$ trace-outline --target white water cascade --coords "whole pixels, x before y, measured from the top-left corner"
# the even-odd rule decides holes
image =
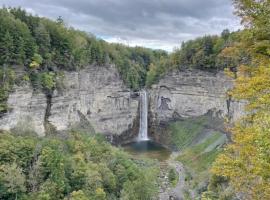
[[[141,141],[145,141],[149,140],[148,135],[148,99],[147,92],[146,90],[142,90],[140,93],[140,122],[139,133],[138,140]]]

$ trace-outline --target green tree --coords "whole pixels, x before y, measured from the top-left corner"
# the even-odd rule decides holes
[[[14,63],[22,65],[24,64],[26,58],[25,51],[25,46],[27,45],[25,45],[23,37],[19,36],[20,37],[15,37],[14,40],[15,41],[17,42],[14,42],[14,45],[12,57],[12,63]]]
[[[58,16],[56,20],[57,23],[61,25],[64,25],[64,21],[62,16]]]
[[[79,191],[73,191],[71,194],[71,200],[89,200],[89,198],[87,198],[87,197],[82,190],[77,190]]]
[[[245,0],[233,0],[236,10],[236,14],[241,17],[243,24],[248,28],[248,34],[246,34],[243,43],[243,48],[247,48],[252,55],[254,63],[268,64],[270,59],[269,57],[270,51],[270,44],[269,40],[270,34],[270,24],[268,20],[270,16],[269,8],[270,6],[270,2],[266,0],[261,1]]]
[[[14,71],[5,65],[1,68],[0,69],[0,86],[1,84],[0,91],[0,113],[2,112],[6,112],[8,109],[7,101],[8,99],[9,92],[12,91],[12,90],[16,76]]]
[[[0,192],[0,197],[4,199],[16,199],[26,191],[25,181],[25,176],[20,168],[14,163],[10,165],[1,165],[0,170],[0,188],[1,194]]]
[[[154,169],[148,169],[150,170],[144,172],[140,172],[139,177],[139,178],[133,181],[129,181],[125,182],[123,189],[121,192],[121,199],[124,200],[150,200],[158,194],[158,191],[157,184],[155,184],[156,180],[155,181],[157,174],[157,170],[153,168]]]
[[[42,74],[41,79],[41,83],[44,89],[48,91],[50,91],[54,89],[56,85],[55,78],[55,73],[51,72],[45,73],[47,72],[43,73]]]
[[[40,55],[43,55],[46,62],[48,65],[51,62],[50,57],[50,52],[51,44],[50,46],[51,40],[49,32],[45,26],[41,21],[37,27],[35,27],[34,34],[36,41],[39,47],[38,50]]]
[[[38,54],[36,52],[32,58],[32,61],[29,66],[31,69],[35,69],[39,68],[43,61],[43,58]]]
[[[3,38],[1,39],[0,40],[0,60],[1,64],[9,64],[11,61],[13,54],[14,45],[13,44],[13,39],[9,32],[10,31],[6,31],[6,32]]]

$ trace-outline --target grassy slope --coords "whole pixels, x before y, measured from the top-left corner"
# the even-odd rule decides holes
[[[220,147],[226,142],[226,135],[214,129],[216,126],[218,130],[222,122],[218,122],[210,117],[208,116],[201,116],[201,117],[174,122],[169,126],[169,131],[172,144],[181,152],[177,158],[184,166],[186,170],[186,181],[187,191],[191,191],[196,197],[200,191],[204,190],[209,178],[209,169],[216,157],[222,150]]]
[[[222,134],[218,132],[214,132],[203,142],[191,147],[186,148],[178,158],[179,162],[180,161],[186,166],[192,169],[197,173],[203,172],[203,171],[208,169],[211,164],[214,160],[216,156],[220,151],[220,148],[213,147],[212,149],[208,150],[209,146],[210,148],[212,144],[214,144],[223,138]]]
[[[191,145],[195,138],[203,131],[204,127],[207,123],[207,117],[205,116],[200,117],[195,119],[188,119],[172,123],[169,127],[169,132],[171,140],[170,142],[179,150],[182,150]]]

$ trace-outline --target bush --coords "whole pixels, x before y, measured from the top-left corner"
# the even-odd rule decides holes
[[[169,181],[174,187],[178,182],[179,175],[178,175],[177,171],[173,168],[172,167],[169,171],[168,175]]]

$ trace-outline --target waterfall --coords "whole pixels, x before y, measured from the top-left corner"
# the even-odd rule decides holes
[[[148,135],[148,99],[146,90],[142,90],[140,93],[140,122],[139,133],[138,140],[141,141],[145,141],[149,140]]]

